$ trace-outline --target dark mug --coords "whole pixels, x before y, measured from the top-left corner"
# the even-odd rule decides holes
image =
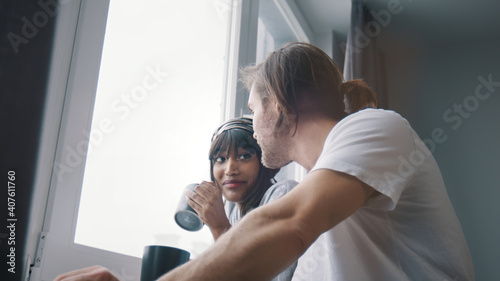
[[[189,190],[194,192],[194,188],[199,184],[190,184],[185,187],[183,191],[176,210],[174,217],[177,224],[182,228],[189,231],[197,231],[201,229],[204,224],[197,214],[188,204],[186,198],[186,192]]]
[[[156,280],[164,274],[182,264],[188,261],[190,257],[190,253],[184,250],[172,247],[155,245],[144,246],[143,258],[142,259],[141,276],[140,281],[152,281]]]

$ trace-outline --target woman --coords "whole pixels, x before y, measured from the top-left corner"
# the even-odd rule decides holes
[[[188,203],[198,214],[202,220],[209,228],[215,241],[233,225],[239,221],[242,217],[253,209],[273,201],[279,198],[291,190],[298,183],[292,180],[276,182],[274,177],[280,169],[269,169],[263,166],[261,159],[261,149],[253,137],[252,119],[243,117],[231,120],[221,125],[213,135],[209,155],[211,171],[211,181],[202,183],[195,188],[195,192],[187,192]],[[296,264],[296,262],[273,279],[274,281],[291,280]],[[229,207],[224,208],[223,196],[229,203]]]

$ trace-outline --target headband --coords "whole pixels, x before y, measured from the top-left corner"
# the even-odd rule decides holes
[[[226,131],[233,129],[241,129],[246,131],[252,134],[252,136],[254,132],[253,129],[253,123],[251,118],[243,117],[239,117],[241,118],[235,118],[228,121],[221,125],[214,133],[212,137],[211,142],[212,142],[221,134]]]

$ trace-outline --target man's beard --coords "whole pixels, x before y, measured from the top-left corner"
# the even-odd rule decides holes
[[[259,142],[262,152],[262,162],[265,167],[272,169],[277,169],[282,167],[288,164],[293,161],[289,157],[289,149],[286,143],[285,137],[278,138],[275,133],[272,133],[273,137],[269,137],[264,140],[263,143]]]

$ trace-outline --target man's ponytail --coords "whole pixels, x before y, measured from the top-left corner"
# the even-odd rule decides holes
[[[358,111],[365,108],[377,108],[378,104],[377,98],[375,94],[372,90],[363,80],[359,79],[355,79],[350,81],[344,82],[341,87],[341,91],[344,95],[344,99],[345,109],[346,113],[350,114]]]

